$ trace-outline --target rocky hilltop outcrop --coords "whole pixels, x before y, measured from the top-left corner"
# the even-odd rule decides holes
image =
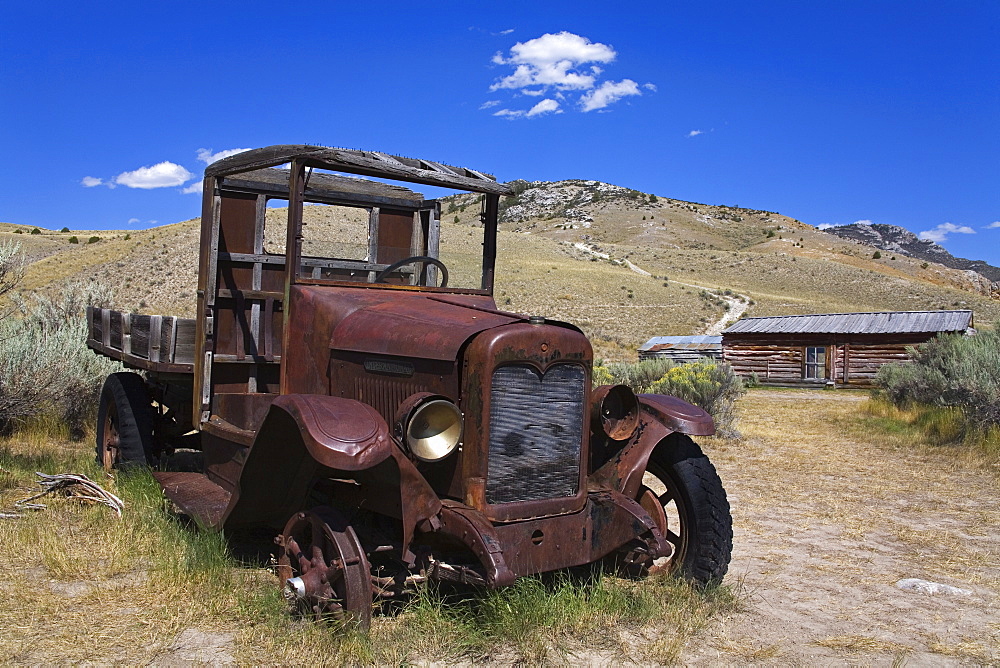
[[[930,262],[935,262],[951,268],[967,272],[973,272],[979,276],[969,276],[974,283],[982,283],[982,278],[993,284],[993,291],[1000,291],[1000,269],[980,260],[970,260],[953,256],[945,249],[933,241],[920,239],[913,233],[902,227],[884,224],[855,224],[831,227],[823,231],[843,238],[855,240],[882,250],[909,256]]]

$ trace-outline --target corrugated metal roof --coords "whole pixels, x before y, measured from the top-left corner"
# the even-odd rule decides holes
[[[655,350],[676,349],[701,350],[710,350],[720,348],[722,341],[722,336],[702,335],[695,336],[666,336],[654,337],[641,346],[638,350],[642,352]]]
[[[962,332],[970,327],[973,314],[971,310],[892,312],[876,312],[833,314],[794,315],[750,318],[741,319],[725,330],[722,334],[743,333],[813,333],[868,334],[926,332]]]

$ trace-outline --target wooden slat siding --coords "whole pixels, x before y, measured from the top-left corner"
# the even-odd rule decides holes
[[[172,361],[178,364],[193,364],[195,360],[195,341],[196,319],[178,318],[175,321],[176,331],[174,347],[174,357]]]
[[[168,361],[165,355],[161,358],[161,344],[162,331],[161,329],[163,316],[154,315],[150,317],[149,328],[149,359],[153,362]]]
[[[165,318],[163,326],[163,338],[170,342],[167,348],[168,353],[167,361],[174,362],[176,356],[175,353],[176,344],[177,322],[178,318],[174,317],[170,317],[169,319]]]
[[[111,311],[107,309],[103,309],[101,314],[102,328],[102,336],[101,341],[103,345],[110,347],[111,337],[111,325],[110,323]]]
[[[110,342],[110,346],[120,350],[124,350],[124,340],[126,333],[125,329],[126,327],[125,321],[126,315],[119,311],[111,311],[110,325],[111,333]]]
[[[151,359],[150,354],[150,326],[151,316],[138,314],[132,317],[132,332],[131,353],[135,356],[147,359]]]
[[[124,353],[131,354],[131,314],[123,311],[122,316],[122,349]]]

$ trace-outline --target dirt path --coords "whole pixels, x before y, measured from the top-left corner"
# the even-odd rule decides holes
[[[705,443],[728,489],[735,521],[735,554],[727,583],[742,582],[749,606],[689,643],[682,662],[704,664],[742,662],[793,665],[838,664],[923,665],[996,664],[1000,659],[1000,509],[996,506],[1000,486],[994,475],[961,467],[948,453],[919,451],[875,443],[854,421],[866,394],[818,391],[757,391],[744,401],[740,426],[746,438],[743,442]],[[968,590],[969,595],[931,595],[900,590],[895,583],[905,578],[919,578]]]
[[[728,306],[719,319],[707,325],[703,333],[707,335],[721,335],[723,330],[730,324],[738,320],[746,311],[750,303],[750,297],[734,293],[730,295],[718,295]],[[573,244],[576,249],[602,259],[608,260],[612,259],[610,255],[596,250],[581,242]],[[629,260],[623,260],[626,267],[637,274],[652,278],[652,274]],[[700,290],[711,291],[718,289],[710,287],[674,280],[670,282]]]

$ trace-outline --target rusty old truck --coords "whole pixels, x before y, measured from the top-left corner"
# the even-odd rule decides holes
[[[715,433],[709,414],[672,396],[635,394],[626,385],[592,387],[593,352],[587,337],[574,325],[499,309],[493,297],[500,202],[513,190],[482,171],[380,153],[301,145],[280,145],[247,151],[216,162],[205,169],[196,309],[194,319],[90,308],[88,346],[130,370],[109,375],[101,393],[97,426],[97,458],[108,469],[149,464],[166,497],[205,530],[273,532],[279,580],[285,592],[305,613],[369,623],[373,608],[431,579],[500,588],[523,576],[589,564],[611,565],[635,576],[667,570],[701,583],[722,579],[730,561],[732,534],[729,504],[717,471],[690,437]],[[457,191],[480,214],[442,221],[440,197]],[[178,453],[192,454],[184,467],[171,466]],[[438,198],[425,198],[412,184],[423,186]]]

